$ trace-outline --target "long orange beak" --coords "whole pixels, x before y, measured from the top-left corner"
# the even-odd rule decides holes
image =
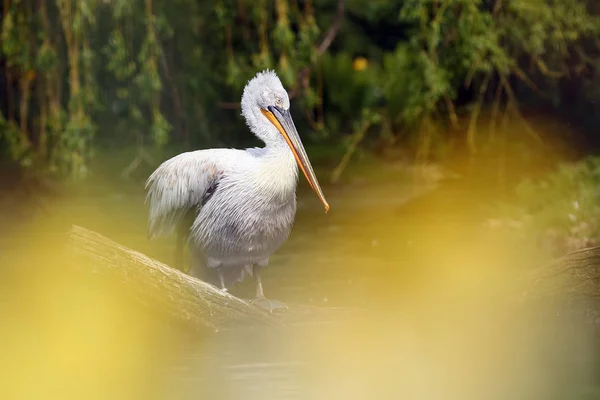
[[[305,176],[309,184],[324,205],[326,214],[329,210],[330,206],[326,200],[305,150],[290,114],[289,110],[285,110],[278,107],[269,106],[267,110],[261,109],[262,114],[275,126],[285,139],[291,150],[298,164]]]

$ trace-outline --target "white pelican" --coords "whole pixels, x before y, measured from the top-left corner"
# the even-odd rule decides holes
[[[250,130],[265,143],[265,147],[244,149],[208,149],[182,153],[162,163],[146,181],[147,199],[150,203],[149,220],[149,238],[177,233],[176,266],[180,270],[184,243],[189,242],[192,259],[191,275],[202,278],[225,290],[244,279],[246,272],[254,277],[256,284],[256,304],[271,311],[286,305],[265,298],[259,268],[267,266],[269,257],[287,240],[296,214],[296,188],[299,167],[328,212],[329,207],[291,117],[289,96],[275,72],[267,70],[257,74],[245,87],[241,100],[242,113]]]

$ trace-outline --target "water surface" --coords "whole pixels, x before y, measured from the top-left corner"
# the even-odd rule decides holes
[[[565,321],[543,310],[513,305],[515,277],[536,260],[536,253],[482,229],[487,194],[457,187],[430,192],[430,187],[391,181],[375,185],[362,184],[325,188],[332,209],[326,216],[315,196],[302,190],[296,223],[289,241],[273,256],[263,278],[267,295],[290,304],[290,310],[282,316],[290,328],[283,331],[241,326],[221,332],[191,332],[171,324],[134,301],[116,285],[97,283],[95,278],[80,280],[56,263],[60,239],[72,222],[95,230],[125,245],[170,264],[175,243],[170,239],[149,242],[146,237],[146,211],[141,190],[135,187],[124,190],[98,190],[64,199],[47,215],[43,213],[4,219],[15,222],[1,242],[19,271],[8,275],[5,326],[2,335],[9,361],[2,376],[10,378],[9,393],[28,393],[30,398],[47,398],[50,393],[62,393],[61,398],[226,399],[321,399],[409,398],[414,399],[598,398],[597,338],[578,320]],[[234,290],[241,297],[250,296],[254,288],[250,280]],[[429,197],[414,197],[427,192]]]

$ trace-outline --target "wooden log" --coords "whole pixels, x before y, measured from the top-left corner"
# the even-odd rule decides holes
[[[544,266],[535,269],[529,274],[525,276],[526,281],[533,283],[527,293],[528,297],[567,296],[572,296],[600,301],[600,247],[590,247],[573,252],[553,260]]]
[[[170,316],[197,329],[209,329],[217,330],[228,327],[234,322],[243,320],[245,324],[252,323],[264,326],[278,327],[283,325],[273,316],[245,301],[220,290],[207,283],[189,276],[143,254],[121,245],[97,233],[78,226],[73,226],[69,233],[68,248],[79,268],[84,268],[98,274],[115,278],[127,286],[136,298],[144,303],[162,306]]]
[[[303,324],[317,315],[323,315],[327,321],[356,314],[357,310],[314,307],[295,307],[279,317],[269,314],[245,301],[220,290],[209,284],[185,274],[145,255],[121,245],[97,233],[78,226],[73,226],[69,234],[69,250],[76,258],[76,262],[79,267],[98,274],[113,277],[125,284],[133,295],[144,303],[152,302],[163,307],[171,317],[197,329],[209,329],[218,330],[229,327],[233,323],[243,321],[245,325],[253,324],[280,328],[284,326]],[[527,302],[559,297],[573,299],[581,304],[580,300],[584,300],[586,311],[596,323],[600,319],[600,246],[577,251],[554,260],[523,275],[520,285],[515,282],[515,289],[519,291],[518,297]]]
[[[520,285],[514,285],[520,289],[520,301],[525,303],[542,305],[547,310],[553,310],[554,315],[560,315],[567,318],[575,317],[584,322],[600,328],[600,247],[592,247],[573,252],[551,261],[543,266],[536,268],[524,275]]]

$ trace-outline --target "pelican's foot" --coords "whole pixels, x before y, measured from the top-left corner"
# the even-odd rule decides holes
[[[276,310],[281,309],[288,309],[288,306],[284,303],[277,300],[273,300],[262,297],[257,297],[249,302],[254,305],[271,313]]]

